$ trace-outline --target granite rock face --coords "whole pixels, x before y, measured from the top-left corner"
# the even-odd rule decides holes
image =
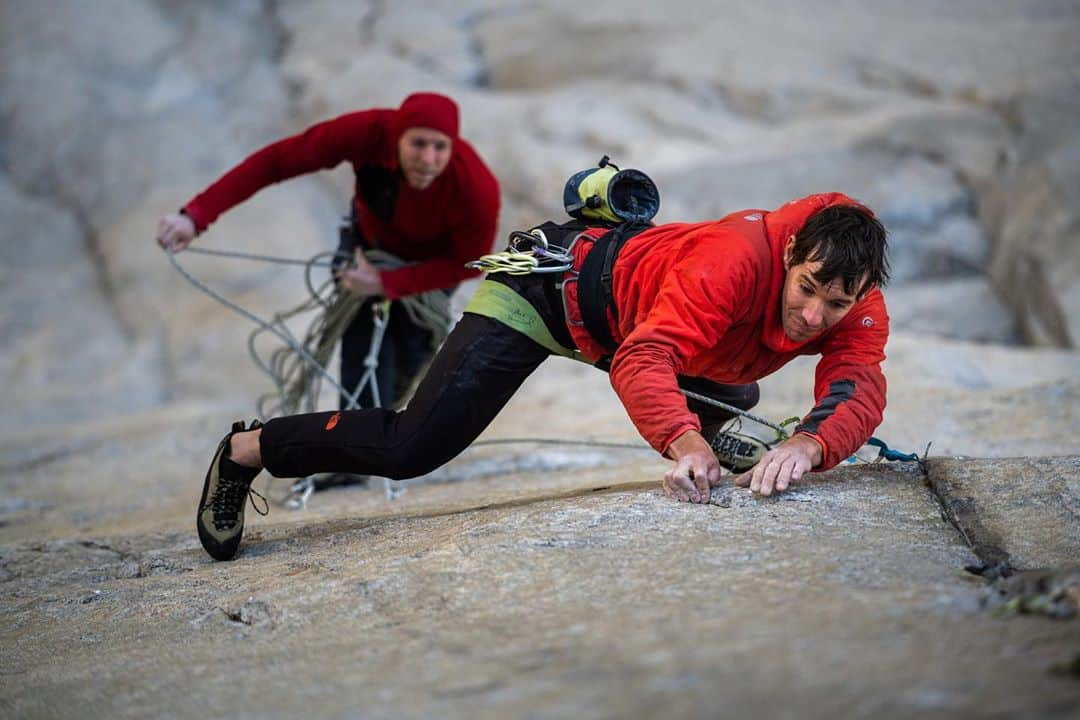
[[[1080,457],[1059,457],[982,460],[935,458],[929,465],[928,481],[953,515],[952,520],[973,545],[986,548],[988,561],[1007,561],[1015,570],[1063,567],[1078,564],[1080,556]]]
[[[5,388],[0,457],[1,708],[11,717],[106,716],[634,717],[764,713],[806,716],[1072,716],[1080,700],[1075,681],[1049,671],[1075,661],[1079,625],[1044,610],[1076,589],[1076,427],[1080,425],[1080,331],[1072,311],[1080,302],[1078,99],[1080,12],[1072,1],[833,3],[567,2],[166,1],[0,3],[0,376]],[[152,243],[155,223],[260,145],[343,111],[398,104],[412,90],[450,92],[461,105],[463,133],[496,171],[504,194],[500,233],[559,217],[564,179],[606,155],[651,174],[661,187],[661,222],[706,220],[746,207],[774,207],[799,194],[840,189],[872,205],[893,233],[888,408],[878,435],[897,449],[921,452],[931,443],[928,486],[914,465],[851,465],[817,476],[779,498],[757,499],[725,482],[703,508],[667,502],[656,487],[668,463],[648,450],[567,445],[480,445],[389,502],[378,490],[346,489],[316,494],[305,509],[253,517],[238,561],[214,565],[199,548],[191,520],[209,453],[233,419],[251,415],[255,397],[272,389],[247,355],[252,324],[191,287]],[[298,259],[332,248],[353,180],[345,167],[269,188],[221,218],[195,245]],[[553,358],[532,377],[482,439],[553,437],[641,443],[600,371]],[[304,277],[297,269],[183,254],[175,260],[201,282],[264,319],[305,299]],[[772,419],[804,414],[812,403],[813,361],[802,360],[765,379],[759,412]],[[1006,557],[1015,575],[995,579],[965,571]],[[259,479],[257,486],[279,501],[290,481]]]
[[[719,696],[726,712],[778,712],[825,718],[852,711],[896,718],[922,712],[956,718],[995,712],[1066,718],[1080,700],[1080,688],[1047,670],[1076,651],[1080,624],[1035,617],[1000,618],[984,610],[985,584],[962,569],[978,559],[940,515],[941,509],[915,466],[856,466],[825,473],[779,497],[764,500],[727,486],[714,490],[714,505],[692,506],[668,502],[655,487],[655,467],[623,464],[572,473],[522,473],[455,484],[415,486],[391,508],[365,492],[347,493],[296,522],[288,515],[255,520],[237,561],[217,564],[205,557],[191,532],[161,528],[135,534],[79,536],[2,547],[5,666],[21,680],[0,690],[0,699],[20,716],[41,716],[76,703],[90,714],[125,716],[149,705],[183,716],[208,713],[260,717],[364,713],[373,717],[650,716],[698,717],[715,713]],[[231,658],[231,672],[218,672],[222,654]]]

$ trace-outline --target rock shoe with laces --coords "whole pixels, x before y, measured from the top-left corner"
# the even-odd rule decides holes
[[[261,509],[256,505],[254,496],[265,499],[250,487],[261,468],[243,467],[230,459],[230,442],[233,435],[239,432],[258,429],[262,424],[255,419],[247,429],[242,421],[234,423],[231,430],[221,441],[207,471],[196,519],[199,538],[206,552],[217,560],[230,560],[235,556],[241,540],[244,524],[244,509],[249,497],[256,512],[263,515],[267,514],[269,508]]]
[[[721,466],[736,474],[740,474],[754,467],[769,450],[768,445],[761,440],[750,435],[732,430],[717,429],[715,433],[704,433],[707,438],[711,434],[710,445]]]

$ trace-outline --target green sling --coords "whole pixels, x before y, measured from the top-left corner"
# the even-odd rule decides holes
[[[554,354],[584,361],[579,352],[565,347],[556,341],[533,306],[514,290],[504,284],[489,280],[483,280],[464,311],[491,318],[527,336]]]

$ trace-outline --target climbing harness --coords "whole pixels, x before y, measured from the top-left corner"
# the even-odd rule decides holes
[[[618,310],[613,298],[613,269],[619,252],[629,239],[652,227],[646,222],[627,222],[597,238],[583,261],[578,278],[578,302],[582,321],[589,334],[610,355],[601,361],[610,363],[610,356],[618,346],[611,333],[608,317],[609,312],[614,322],[618,323]]]
[[[323,380],[327,381],[345,400],[346,409],[359,409],[359,397],[368,389],[376,406],[382,403],[376,378],[378,359],[389,317],[390,301],[380,300],[371,304],[373,327],[372,339],[364,362],[365,370],[355,390],[348,392],[326,368],[339,339],[364,304],[364,299],[339,290],[331,276],[316,285],[312,275],[314,268],[337,269],[346,258],[343,253],[321,252],[307,260],[205,248],[188,248],[185,252],[228,258],[304,267],[304,278],[309,297],[294,308],[277,313],[268,321],[225,297],[194,277],[179,261],[175,253],[165,250],[171,264],[192,285],[226,307],[257,325],[248,338],[248,349],[253,361],[274,383],[276,391],[258,398],[256,405],[259,418],[315,411]],[[435,291],[406,297],[399,300],[412,322],[432,331],[434,343],[441,343],[450,329],[449,300],[445,293]],[[294,481],[285,497],[271,499],[293,509],[305,507],[316,486],[311,477]],[[367,250],[364,257],[377,268],[400,267],[404,262],[381,250]],[[315,317],[301,337],[295,336],[286,321],[314,312]],[[266,357],[257,349],[257,340],[268,332],[283,343]],[[383,479],[387,499],[393,499],[405,490],[394,488],[390,479]]]
[[[567,347],[556,340],[533,305],[513,289],[501,283],[491,280],[484,280],[480,284],[464,311],[494,319],[527,336],[554,354],[586,362],[577,349]]]

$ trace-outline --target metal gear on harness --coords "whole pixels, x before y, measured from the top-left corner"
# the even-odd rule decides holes
[[[389,315],[390,301],[383,299],[371,305],[372,318],[374,330],[368,352],[364,360],[365,371],[355,390],[347,395],[347,409],[355,409],[360,407],[358,399],[364,389],[369,385],[373,400],[373,405],[380,408],[383,404],[376,378],[376,372],[378,368],[378,358],[386,330]]]
[[[566,272],[572,268],[573,260],[568,248],[551,244],[541,228],[537,227],[529,231],[512,231],[509,236],[508,245],[505,251],[484,255],[476,260],[465,263],[466,267],[490,274],[503,273],[514,275],[557,273]]]

